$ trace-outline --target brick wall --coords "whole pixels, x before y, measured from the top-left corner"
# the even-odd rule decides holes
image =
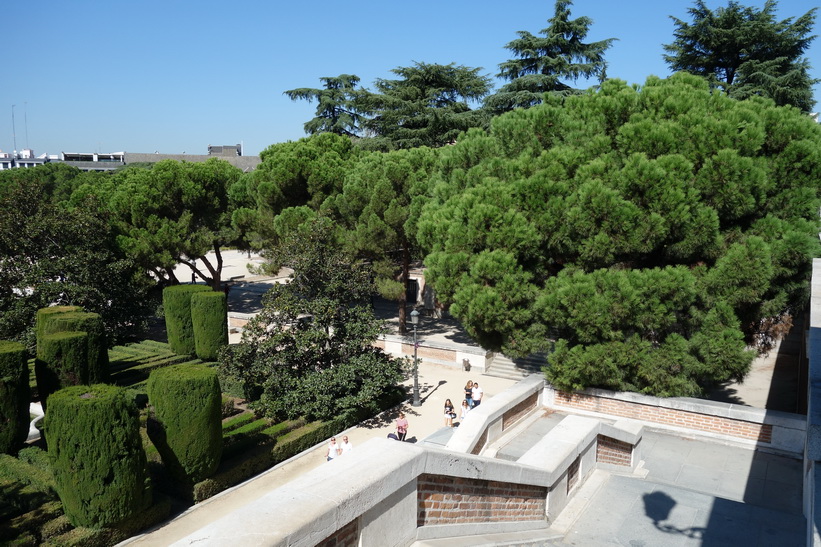
[[[343,527],[333,534],[317,544],[317,547],[355,547],[359,545],[359,532],[358,519],[355,519]]]
[[[676,409],[667,408],[585,394],[555,391],[555,404],[583,410],[653,422],[720,434],[767,443],[772,443],[772,425],[749,422]]]
[[[511,483],[426,474],[418,476],[417,486],[418,512],[417,526],[433,525],[545,520],[546,516],[546,503],[547,489],[543,487]]]
[[[453,350],[420,346],[417,350],[417,356],[420,360],[424,359],[448,362],[456,362],[457,351]],[[413,355],[413,344],[402,344],[402,354],[412,357]]]
[[[502,419],[502,429],[503,431],[515,423],[537,406],[538,400],[538,393],[533,393],[533,394],[504,413]]]
[[[596,462],[625,466],[631,466],[633,446],[629,443],[617,440],[607,436],[602,435],[598,435],[597,440]]]

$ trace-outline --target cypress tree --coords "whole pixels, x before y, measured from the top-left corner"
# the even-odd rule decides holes
[[[117,524],[145,509],[152,502],[146,459],[140,439],[138,413],[122,388],[100,384],[90,386],[74,386],[63,389],[50,396],[46,420],[46,431],[49,442],[49,456],[54,474],[57,491],[69,521],[75,526],[99,528]]]
[[[227,296],[221,292],[210,291],[195,293],[191,299],[191,311],[196,353],[197,357],[203,360],[215,360],[219,349],[228,343],[227,308]]]
[[[10,341],[0,341],[0,453],[14,454],[26,440],[28,431],[29,415],[28,411],[30,395],[26,354],[26,349],[22,344]]]
[[[163,289],[163,303],[168,341],[171,348],[175,353],[182,355],[191,355],[195,353],[195,343],[191,313],[191,297],[195,292],[212,291],[209,287],[202,285],[176,285]]]
[[[182,481],[197,482],[216,472],[222,453],[221,414],[221,393],[216,370],[202,365],[178,365],[154,370],[150,375],[147,387],[150,403],[154,409],[154,415],[160,427],[151,429],[151,437],[170,473]]]
[[[38,341],[38,357],[35,363],[35,371],[39,395],[45,411],[48,396],[65,387],[85,384],[89,384],[88,349],[88,334],[80,331],[65,331],[43,335]]]

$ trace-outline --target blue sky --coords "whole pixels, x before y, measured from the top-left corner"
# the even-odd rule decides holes
[[[0,82],[0,150],[12,151],[16,134],[17,149],[32,148],[37,153],[114,151],[205,154],[208,145],[244,143],[246,156],[257,154],[268,145],[304,137],[303,124],[313,117],[315,105],[290,101],[282,91],[300,87],[320,87],[319,77],[356,73],[368,88],[376,78],[391,78],[391,68],[411,65],[413,61],[483,67],[482,73],[495,77],[499,64],[510,57],[504,46],[522,29],[536,34],[552,15],[554,2],[550,0],[380,2],[376,1],[328,2],[226,1],[32,1],[4,11],[8,18],[0,37],[0,46],[6,60]],[[648,75],[669,76],[661,45],[673,41],[671,14],[689,22],[690,0],[575,0],[571,16],[589,15],[594,21],[587,41],[618,38],[607,54],[608,76],[642,84]],[[780,0],[778,18],[798,17],[817,5],[815,0]],[[808,53],[815,77],[821,77],[821,44],[817,38]],[[741,4],[762,7],[764,0],[741,0]],[[725,6],[727,1],[706,0],[710,8]],[[821,86],[815,86],[815,99],[821,101]]]

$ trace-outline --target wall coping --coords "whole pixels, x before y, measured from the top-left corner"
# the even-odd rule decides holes
[[[480,347],[469,345],[464,345],[455,343],[441,342],[425,338],[420,336],[418,339],[419,345],[429,348],[449,350],[467,354],[487,356],[487,352]],[[413,338],[406,336],[394,334],[382,334],[377,339],[382,341],[400,343],[406,345],[413,345]]]
[[[664,398],[629,392],[617,392],[595,388],[589,388],[575,393],[583,395],[589,395],[602,398],[606,398],[644,405],[702,414],[718,417],[755,423],[806,430],[806,418],[802,415],[779,411],[756,408],[730,403],[726,403],[690,398]]]
[[[446,446],[448,450],[464,453],[468,453],[472,451],[478,441],[494,422],[501,419],[505,412],[535,393],[543,391],[545,384],[544,376],[540,374],[533,374],[491,398],[482,401],[482,404],[470,411],[451,437]],[[487,438],[485,443],[490,443],[496,439]],[[542,408],[542,404],[537,404],[537,409]]]

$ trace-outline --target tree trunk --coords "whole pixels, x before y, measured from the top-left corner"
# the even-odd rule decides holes
[[[407,294],[409,283],[410,251],[407,242],[403,240],[402,245],[402,254],[401,277],[403,288],[399,302],[399,332],[404,335],[407,331],[406,316]]]

